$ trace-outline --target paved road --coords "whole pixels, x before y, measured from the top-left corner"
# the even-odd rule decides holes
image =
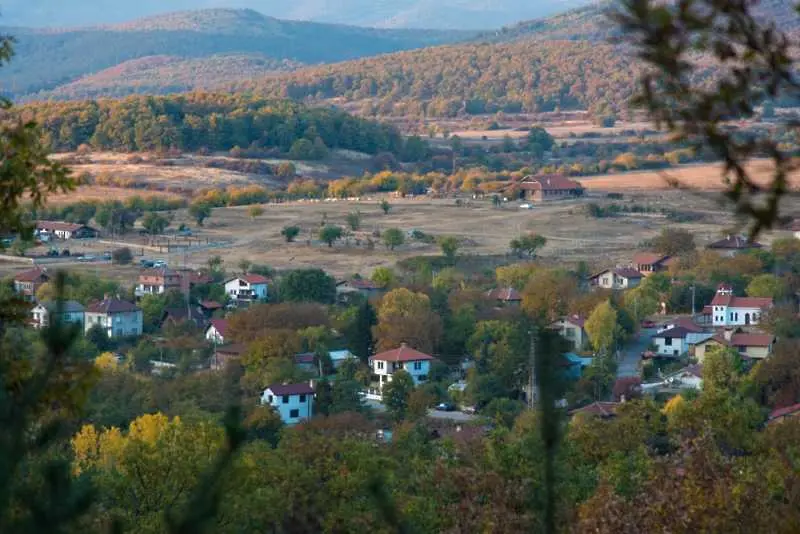
[[[619,378],[635,376],[640,376],[639,364],[641,359],[641,353],[645,351],[651,342],[651,336],[656,333],[656,329],[643,329],[639,332],[638,336],[622,349],[622,358],[618,364],[617,377]]]
[[[428,413],[428,417],[435,419],[442,419],[457,422],[468,422],[474,420],[477,416],[470,414],[466,414],[462,412],[456,411],[451,412],[439,411],[431,409]],[[368,399],[365,400],[365,404],[374,410],[382,412],[385,411],[385,407],[381,402]]]

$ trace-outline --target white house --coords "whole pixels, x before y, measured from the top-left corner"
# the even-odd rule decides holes
[[[657,333],[651,338],[657,355],[669,357],[679,357],[688,353],[689,345],[687,337],[691,332],[686,328],[679,326],[675,326]]]
[[[48,326],[51,318],[56,311],[56,302],[41,302],[31,310],[33,326],[36,328],[42,328]],[[79,302],[71,301],[64,301],[61,317],[62,322],[83,325],[85,312],[83,306]]]
[[[620,290],[633,288],[639,285],[644,276],[639,272],[632,268],[628,267],[617,267],[619,268],[607,269],[596,274],[589,279],[592,285],[606,289],[611,289]]]
[[[283,422],[288,425],[296,424],[311,417],[313,413],[314,389],[310,383],[300,383],[296,384],[278,384],[272,385],[266,388],[263,393],[261,399],[261,404],[272,406],[279,414]]]
[[[233,300],[242,300],[246,301],[265,300],[268,298],[268,287],[270,280],[260,275],[252,274],[248,274],[230,279],[225,282],[225,292]]]
[[[92,303],[85,309],[85,316],[84,327],[87,332],[94,326],[99,325],[107,334],[109,338],[138,336],[142,334],[143,328],[143,317],[142,310],[132,303],[117,299],[105,299],[101,301]]]
[[[732,287],[727,284],[720,284],[716,294],[711,303],[712,323],[713,327],[725,327],[754,325],[758,324],[763,314],[773,306],[773,300],[769,298],[741,297],[734,296]]]
[[[205,339],[210,342],[216,345],[220,345],[225,343],[225,337],[228,324],[228,321],[224,319],[212,319],[205,331]]]
[[[559,332],[561,336],[565,338],[571,345],[572,350],[581,351],[585,349],[589,343],[589,338],[585,328],[585,320],[581,315],[573,314],[562,318],[558,321],[552,324],[551,327]]]
[[[367,398],[380,399],[382,395],[383,386],[392,380],[392,375],[399,370],[405,370],[412,378],[415,386],[428,380],[430,369],[430,362],[435,358],[409,347],[404,342],[400,347],[395,349],[378,354],[370,358],[369,363],[372,373],[372,382],[368,391]]]
[[[36,221],[36,232],[39,234],[50,235],[54,235],[59,238],[65,240],[74,238],[78,239],[85,238],[96,238],[99,233],[96,229],[82,224],[59,221]]]

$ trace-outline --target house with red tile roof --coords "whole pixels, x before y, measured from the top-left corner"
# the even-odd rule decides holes
[[[52,235],[65,240],[74,238],[78,239],[87,238],[95,238],[100,234],[97,230],[91,227],[82,224],[59,221],[43,221],[36,221],[36,231],[37,235]]]
[[[312,417],[315,392],[312,383],[296,383],[294,384],[274,384],[267,387],[263,392],[261,398],[261,404],[273,407],[280,416],[285,425],[294,425]]]
[[[622,290],[637,287],[641,282],[644,277],[644,275],[631,267],[617,267],[604,270],[590,277],[589,281],[594,286],[606,289]]]
[[[379,399],[381,397],[384,385],[392,380],[393,374],[400,370],[404,370],[409,373],[415,385],[426,382],[430,371],[430,364],[434,357],[409,347],[406,343],[402,343],[398,348],[380,353],[373,356],[368,360],[373,376],[367,397]]]
[[[233,301],[244,301],[248,302],[268,300],[268,287],[272,284],[271,280],[263,276],[255,274],[246,274],[227,280],[224,284],[226,293]]]
[[[49,281],[50,277],[44,269],[39,267],[34,268],[23,271],[16,274],[13,279],[14,289],[17,294],[26,300],[34,301],[37,290],[45,283]]]
[[[553,175],[537,176],[529,175],[513,185],[521,191],[521,197],[528,201],[541,202],[574,198],[578,198],[584,195],[585,189],[580,182],[562,175]]]
[[[344,297],[347,295],[357,293],[362,295],[368,298],[382,295],[386,289],[371,280],[363,278],[351,278],[351,279],[339,281],[336,287],[337,296]]]
[[[758,324],[763,314],[773,307],[773,302],[772,298],[739,297],[735,296],[731,285],[723,283],[719,285],[715,296],[710,304],[712,316],[712,325],[716,327],[749,326]]]
[[[519,306],[522,301],[522,296],[516,289],[510,287],[506,288],[496,288],[487,292],[487,297],[501,305],[514,306]]]
[[[777,424],[789,419],[800,417],[800,403],[773,410],[769,415],[767,425]]]
[[[605,419],[607,419],[615,417],[617,409],[621,403],[615,402],[609,402],[597,401],[579,408],[568,411],[570,416],[577,416],[579,415],[591,417],[599,417]]]
[[[759,332],[746,332],[739,328],[726,330],[719,333],[710,338],[695,345],[694,355],[698,362],[702,363],[708,350],[713,347],[729,347],[737,350],[742,357],[754,359],[763,359],[770,356],[775,342],[775,335]]]
[[[648,276],[654,273],[664,271],[668,269],[670,264],[674,261],[674,258],[663,254],[651,252],[638,252],[633,257],[631,261],[632,267],[645,276]]]
[[[729,235],[722,239],[706,245],[706,249],[716,252],[722,256],[727,257],[732,257],[740,253],[763,248],[762,244],[749,240],[744,237],[736,235]]]
[[[564,338],[571,344],[572,350],[579,351],[585,350],[589,344],[589,337],[585,329],[585,317],[575,314],[563,317],[558,321],[554,322],[551,326],[551,328],[558,331],[560,335]]]
[[[204,335],[205,339],[216,345],[221,345],[225,343],[225,337],[228,325],[228,320],[224,319],[211,319],[209,322]]]

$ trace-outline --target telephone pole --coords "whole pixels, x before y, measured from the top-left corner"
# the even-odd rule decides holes
[[[529,331],[530,335],[529,366],[529,381],[526,394],[528,407],[532,409],[534,408],[539,399],[539,391],[537,383],[536,366],[536,353],[537,349],[536,344],[537,330],[534,328]]]

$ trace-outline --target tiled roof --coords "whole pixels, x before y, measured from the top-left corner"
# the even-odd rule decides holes
[[[133,303],[117,299],[104,299],[106,300],[92,302],[86,307],[86,312],[106,314],[121,313],[134,312],[140,309]]]
[[[561,175],[547,175],[545,176],[526,176],[520,184],[520,188],[526,190],[564,190],[583,189],[582,183]]]
[[[250,284],[267,284],[271,281],[269,279],[261,275],[255,274],[248,274],[241,277]]]
[[[640,272],[632,268],[626,267],[622,267],[620,268],[616,268],[612,270],[616,275],[627,278],[641,278],[644,276]]]
[[[724,306],[736,308],[755,308],[762,309],[772,306],[773,302],[773,298],[747,297],[737,297],[732,295],[720,294],[718,292],[712,300],[711,306]]]
[[[435,359],[431,356],[420,352],[407,346],[406,344],[402,344],[401,346],[395,349],[383,352],[372,357],[374,360],[394,362],[402,362],[428,360]]]
[[[652,338],[664,338],[668,337],[673,338],[685,338],[691,331],[683,327],[679,326],[675,326],[660,333],[653,335]]]
[[[741,236],[727,236],[726,238],[709,244],[708,243],[707,248],[714,249],[739,250],[745,250],[753,248],[760,248],[764,247],[760,243],[752,242]]]
[[[313,364],[315,357],[315,353],[303,353],[295,354],[293,358],[295,364]]]
[[[596,401],[586,406],[569,411],[569,415],[586,414],[604,417],[609,417],[615,415],[618,407],[620,403],[614,402],[608,402]]]
[[[216,352],[219,354],[238,356],[243,354],[246,352],[247,348],[245,344],[229,344],[216,347]]]
[[[204,300],[206,301],[202,301],[198,304],[203,308],[209,310],[213,310],[220,309],[224,307],[223,305],[217,302],[209,300]]]
[[[33,282],[43,278],[44,279],[48,279],[49,277],[43,269],[37,267],[19,273],[15,275],[14,280],[21,282]]]
[[[771,420],[789,415],[800,412],[800,403],[792,405],[773,410],[769,416],[769,420]]]
[[[163,313],[162,321],[171,320],[177,322],[186,321],[188,313],[186,306],[181,306],[182,307],[166,308]],[[194,307],[191,307],[191,319],[197,326],[203,326],[206,322],[206,318],[201,311]]]
[[[60,221],[47,221],[43,220],[41,221],[37,221],[36,228],[40,230],[51,230],[68,231],[73,232],[85,227],[87,226],[85,225]]]
[[[368,279],[352,279],[345,282],[348,285],[352,287],[357,289],[370,290],[382,289],[372,281]]]
[[[174,277],[180,277],[181,273],[175,270],[164,267],[165,268],[155,268],[143,270],[140,274],[140,278],[143,277],[157,277],[161,278]]]
[[[228,324],[228,320],[224,319],[212,319],[210,322],[209,328],[213,326],[218,333],[224,338]]]
[[[677,317],[670,321],[665,322],[662,326],[665,327],[669,326],[676,327],[681,327],[692,333],[699,333],[704,331],[703,327],[696,325],[691,317]]]
[[[726,346],[737,347],[769,347],[774,341],[774,336],[770,334],[748,333],[736,333],[731,336],[730,341],[725,338],[724,334],[718,334],[699,344],[703,344],[712,341],[719,343]]]
[[[561,321],[570,323],[581,328],[585,326],[586,319],[582,316],[575,314],[571,314],[573,315],[566,316],[561,319]]]
[[[314,393],[314,390],[309,383],[299,383],[297,384],[275,384],[267,387],[266,389],[270,390],[275,396],[290,395],[310,395]]]
[[[669,256],[657,253],[647,252],[637,252],[633,257],[631,263],[635,265],[654,265],[662,263],[669,259]]]
[[[508,287],[510,288],[498,288],[491,290],[486,295],[491,299],[509,302],[512,301],[521,301],[522,299],[521,295],[516,289]]]

